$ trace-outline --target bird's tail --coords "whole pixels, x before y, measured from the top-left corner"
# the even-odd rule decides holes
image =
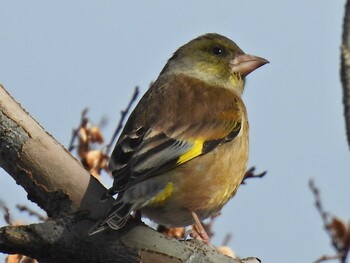
[[[130,214],[134,209],[134,205],[129,203],[117,202],[106,214],[104,218],[98,221],[89,231],[89,235],[93,235],[102,231],[108,228],[111,228],[115,230],[118,230],[124,226],[128,219],[130,215]]]

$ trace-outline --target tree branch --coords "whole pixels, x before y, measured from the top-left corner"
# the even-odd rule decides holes
[[[346,127],[348,143],[350,147],[350,1],[347,1],[345,8],[345,14],[343,22],[343,30],[341,50],[341,79],[343,90],[343,97],[344,111]]]
[[[28,199],[36,203],[47,212],[50,217],[55,217],[65,213],[70,213],[85,209],[89,210],[90,207],[96,207],[96,209],[90,211],[93,218],[98,218],[102,216],[110,206],[113,200],[111,199],[102,205],[99,198],[105,192],[105,188],[85,170],[81,164],[72,156],[50,135],[26,112],[21,107],[5,90],[1,85],[0,87],[0,166],[4,168],[16,181],[20,185],[25,189],[28,194]]]

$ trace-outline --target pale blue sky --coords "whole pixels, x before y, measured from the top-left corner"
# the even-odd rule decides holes
[[[250,165],[255,165],[259,171],[268,170],[265,179],[248,181],[248,185],[241,187],[237,195],[224,209],[214,228],[215,232],[213,244],[219,244],[227,232],[233,232],[232,248],[241,256],[256,256],[266,263],[283,261],[284,263],[311,262],[325,253],[333,254],[328,237],[323,230],[320,218],[313,205],[313,197],[308,188],[308,180],[313,177],[320,189],[326,209],[345,219],[350,219],[349,200],[350,172],[349,149],[346,143],[339,72],[339,55],[344,1],[316,0],[280,1],[276,0],[228,1],[160,1],[6,1],[0,0],[0,83],[4,85],[13,97],[61,143],[67,145],[73,128],[79,123],[80,112],[87,105],[90,109],[90,115],[97,123],[102,116],[110,118],[110,123],[104,130],[105,135],[109,138],[119,117],[119,111],[125,107],[136,84],[144,92],[151,81],[155,79],[171,54],[181,45],[203,33],[216,32],[231,38],[246,52],[268,59],[271,63],[249,75],[244,98],[248,109],[251,131]],[[15,212],[15,203],[29,203],[25,198],[25,192],[1,169],[0,174],[0,199],[8,204],[16,217],[24,217]],[[0,262],[5,257],[0,254]],[[0,224],[5,224],[1,217]]]

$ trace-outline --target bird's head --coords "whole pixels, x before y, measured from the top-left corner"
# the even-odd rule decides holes
[[[161,73],[165,74],[182,73],[199,79],[216,86],[221,86],[232,89],[232,88],[236,89],[239,93],[243,93],[244,83],[244,78],[251,72],[268,62],[267,60],[256,56],[246,54],[231,40],[221,35],[213,33],[209,33],[192,40],[178,49],[170,59]]]

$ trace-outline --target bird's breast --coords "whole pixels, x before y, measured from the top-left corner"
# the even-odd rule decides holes
[[[218,211],[236,192],[238,187],[242,181],[246,170],[248,158],[248,134],[245,125],[239,135],[232,141],[222,145],[219,145],[216,149],[185,164],[174,171],[173,179],[174,181],[174,191],[179,193],[171,196],[178,202],[191,211],[198,211],[203,210]]]
[[[168,172],[167,175],[171,183],[171,193],[169,194],[170,187],[166,187],[158,196],[167,197],[158,202],[153,202],[143,208],[144,214],[157,223],[169,226],[184,226],[192,223],[192,219],[190,211],[195,211],[201,219],[205,219],[218,212],[236,192],[244,176],[246,170],[248,157],[248,123],[244,122],[241,132],[233,141],[220,145],[212,151],[204,155],[198,157]]]

